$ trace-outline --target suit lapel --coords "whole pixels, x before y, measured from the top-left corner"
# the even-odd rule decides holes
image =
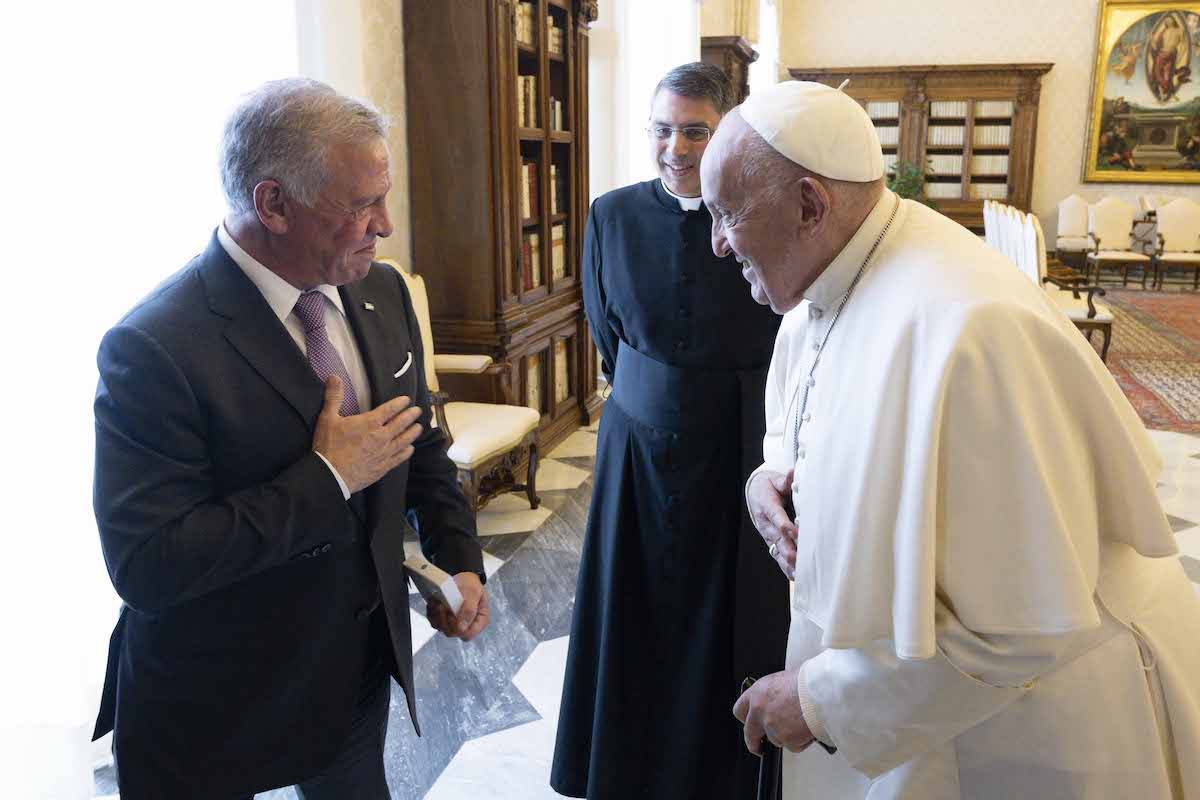
[[[231,320],[224,331],[228,341],[301,417],[309,429],[313,430],[323,402],[323,387],[300,350],[258,289],[226,253],[214,235],[204,255],[200,271],[204,281],[212,311]]]

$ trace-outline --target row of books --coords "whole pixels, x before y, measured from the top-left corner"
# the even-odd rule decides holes
[[[571,378],[570,373],[568,339],[557,339],[552,347],[554,374],[553,398],[556,404],[565,401],[570,395]],[[526,359],[526,402],[528,407],[541,412],[545,410],[543,399],[544,364],[542,351],[528,355]]]
[[[968,101],[932,101],[930,104],[929,113],[930,117],[937,118],[964,118],[967,114]]]
[[[898,155],[894,153],[883,153],[883,163],[885,172],[889,173],[894,171],[898,161]]]
[[[531,47],[535,46],[536,33],[534,24],[536,3],[532,2],[519,2],[516,11],[516,34],[518,42]]]
[[[530,47],[536,47],[536,28],[534,24],[536,3],[525,1],[518,3],[516,11],[516,32],[517,40],[520,44]],[[564,33],[562,28],[557,25],[553,15],[547,15],[546,20],[548,49],[550,53],[560,55],[564,53]]]
[[[538,167],[536,162],[528,159],[522,159],[519,180],[521,195],[520,202],[522,219],[529,219],[537,215],[538,203]]]
[[[539,211],[538,196],[538,185],[539,175],[537,162],[530,159],[522,159],[519,177],[521,219],[530,219],[536,217]],[[565,172],[559,170],[558,164],[550,164],[550,214],[565,213],[561,201],[566,198]]]
[[[531,291],[543,285],[542,270],[542,250],[540,236],[535,232],[525,232],[522,237],[522,249],[521,253],[522,275],[521,283],[524,291]],[[551,226],[551,275],[556,280],[566,276],[567,256],[566,224],[560,223]]]
[[[533,128],[538,126],[537,115],[537,76],[523,75],[517,75],[518,124],[523,127]]]
[[[868,101],[865,108],[867,113],[873,120],[886,119],[897,119],[899,116],[899,111],[900,105],[898,101]]]
[[[975,117],[1012,117],[1013,113],[1014,105],[1012,101],[978,101],[975,107]]]
[[[983,125],[985,126],[975,126],[973,140],[975,146],[1008,146],[1010,142],[1011,127],[1007,125]]]
[[[1009,157],[1006,155],[983,155],[981,156],[974,156],[972,162],[972,174],[1007,174],[1009,169]]]
[[[929,155],[929,162],[930,171],[935,174],[951,174],[958,175],[962,173],[963,157],[960,155]]]
[[[962,194],[961,183],[957,182],[951,183],[941,183],[927,182],[925,185],[926,196],[931,199],[961,199]]]
[[[972,199],[981,199],[1006,200],[1008,197],[1008,185],[996,183],[995,184],[973,183],[971,187]]]
[[[898,139],[899,129],[894,126],[884,126],[876,128],[881,145],[885,147],[898,145]]]
[[[964,142],[964,126],[938,126],[930,125],[927,130],[927,145],[932,146],[962,146]]]

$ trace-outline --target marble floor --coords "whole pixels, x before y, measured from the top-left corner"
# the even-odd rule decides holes
[[[537,479],[543,506],[535,512],[518,496],[506,496],[492,503],[479,517],[479,529],[485,550],[492,615],[491,628],[469,645],[435,635],[423,617],[423,602],[414,594],[412,605],[418,708],[424,734],[419,740],[412,732],[402,694],[394,685],[385,755],[390,787],[395,799],[464,800],[556,798],[548,783],[578,565],[591,488],[590,478],[596,443],[595,429],[584,429],[574,434],[544,459]],[[1158,490],[1179,540],[1183,565],[1200,592],[1200,437],[1170,432],[1150,431],[1166,463]],[[115,798],[110,766],[96,771],[97,795]],[[290,788],[258,795],[276,800],[296,797]]]

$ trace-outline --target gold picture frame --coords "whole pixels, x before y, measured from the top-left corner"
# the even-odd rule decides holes
[[[1200,2],[1125,0],[1102,0],[1099,14],[1088,128],[1082,180],[1086,182],[1143,183],[1200,183]]]

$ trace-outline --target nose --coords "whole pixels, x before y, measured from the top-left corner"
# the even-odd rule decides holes
[[[672,131],[669,148],[673,156],[682,156],[687,154],[690,149],[690,143],[680,130]]]
[[[711,235],[711,246],[715,256],[722,258],[727,256],[732,252],[730,248],[725,234],[724,227],[721,222],[714,220],[712,224]]]
[[[369,229],[376,236],[380,238],[387,238],[393,233],[393,226],[390,220],[390,216],[385,202],[379,204],[376,211],[373,211],[372,219]]]

